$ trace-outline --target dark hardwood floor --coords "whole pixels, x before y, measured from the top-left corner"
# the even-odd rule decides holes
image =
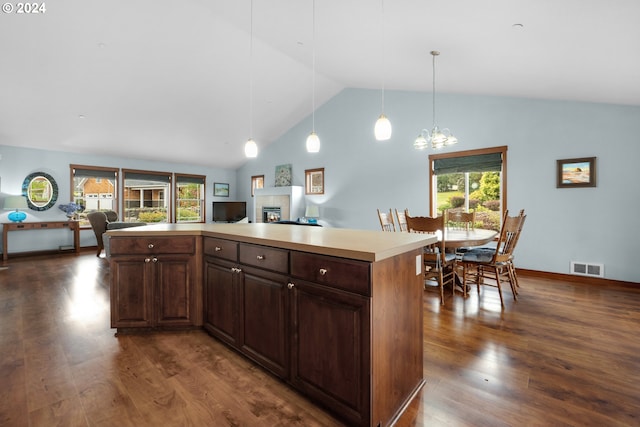
[[[10,259],[0,273],[0,426],[136,426],[338,426],[340,422],[202,331],[115,336],[109,326],[108,265],[91,251],[80,254]],[[446,306],[440,306],[438,292],[424,292],[424,359],[425,385],[396,425],[402,426],[640,426],[640,288],[588,285],[520,275],[520,299],[515,303],[507,286],[503,311],[495,288],[483,288],[479,297],[474,287],[467,299],[447,295]]]

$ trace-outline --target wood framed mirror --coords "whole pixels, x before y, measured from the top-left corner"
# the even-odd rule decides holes
[[[30,209],[38,211],[42,211],[47,210],[54,206],[58,197],[58,185],[52,176],[43,172],[35,172],[28,175],[23,182],[22,189],[22,193],[27,199],[27,203]]]

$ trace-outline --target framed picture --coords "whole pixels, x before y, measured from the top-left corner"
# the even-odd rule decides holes
[[[292,167],[290,163],[285,165],[280,165],[276,166],[275,173],[275,187],[284,186],[292,186]]]
[[[587,157],[585,158],[565,159],[557,160],[557,188],[596,187],[596,157]]]
[[[229,184],[227,183],[214,183],[214,196],[225,197],[229,197]]]
[[[324,168],[313,169],[305,170],[305,194],[310,195],[320,194],[324,194]]]
[[[260,188],[264,188],[264,175],[259,175],[255,176],[251,176],[251,196],[254,197],[255,191],[255,189]]]

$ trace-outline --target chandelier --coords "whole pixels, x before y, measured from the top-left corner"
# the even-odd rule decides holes
[[[448,128],[440,129],[436,124],[436,90],[435,83],[436,79],[435,74],[435,58],[441,53],[437,51],[430,51],[433,58],[433,127],[431,131],[423,129],[414,142],[414,148],[419,150],[426,149],[430,144],[432,148],[436,149],[455,144],[458,142],[457,138],[452,134]]]

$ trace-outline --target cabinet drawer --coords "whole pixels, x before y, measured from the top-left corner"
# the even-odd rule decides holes
[[[195,250],[195,244],[194,237],[190,236],[162,237],[153,236],[145,237],[128,237],[124,238],[111,236],[110,241],[110,252],[112,256],[131,254],[141,254],[145,255],[156,254],[193,254]]]
[[[291,252],[291,274],[296,277],[313,282],[364,295],[370,296],[370,263],[362,261],[358,261],[334,257],[301,252]]]
[[[288,273],[289,265],[289,251],[265,246],[242,243],[240,246],[240,263],[283,273]]]
[[[209,237],[204,237],[204,251],[205,255],[221,258],[232,261],[237,262],[238,256],[238,242],[222,239],[213,238]]]

